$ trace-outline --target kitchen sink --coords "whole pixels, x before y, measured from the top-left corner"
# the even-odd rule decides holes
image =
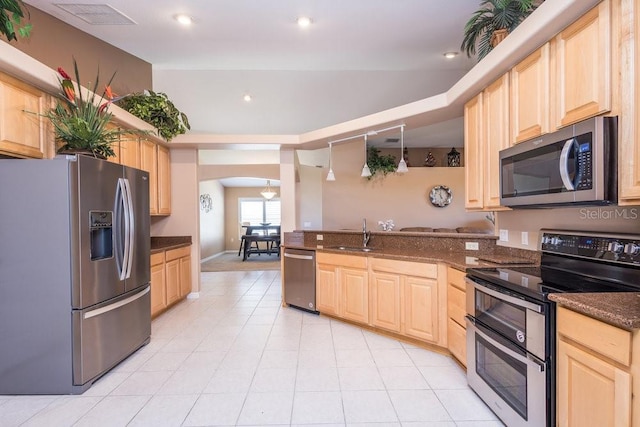
[[[373,248],[367,247],[359,247],[339,246],[335,246],[330,248],[330,249],[334,249],[347,251],[364,252],[369,252],[373,251]]]

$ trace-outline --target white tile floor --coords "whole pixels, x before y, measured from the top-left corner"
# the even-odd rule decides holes
[[[280,276],[279,271],[202,273],[201,298],[181,303],[152,322],[152,342],[138,351],[98,381],[81,396],[0,396],[0,426],[238,426],[385,426],[492,427],[502,426],[495,416],[466,385],[464,372],[448,357],[369,332],[348,324],[281,306]]]

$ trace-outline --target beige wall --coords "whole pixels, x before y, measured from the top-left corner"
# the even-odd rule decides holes
[[[362,229],[362,219],[366,217],[370,229],[379,231],[378,221],[393,219],[397,230],[402,227],[423,226],[438,228],[453,228],[462,226],[492,229],[491,223],[485,219],[485,213],[467,213],[464,208],[464,168],[436,168],[418,167],[412,168],[404,175],[390,174],[383,178],[375,178],[369,181],[360,175],[364,160],[364,146],[362,141],[352,143],[340,144],[333,148],[333,168],[336,178],[335,182],[325,182],[327,168],[323,169],[322,183],[323,192],[322,199],[323,229],[329,230],[350,229]],[[439,184],[448,186],[453,191],[453,201],[447,208],[436,208],[429,202],[428,194],[432,187]]]
[[[595,231],[619,233],[640,233],[640,206],[630,207],[587,207],[540,209],[522,209],[497,213],[496,228],[496,234],[502,229],[508,231],[508,241],[498,241],[498,245],[537,250],[540,228],[549,228],[584,231]],[[522,244],[522,232],[526,232],[528,236],[528,245]]]
[[[199,185],[197,171],[197,150],[189,148],[179,149],[171,148],[171,206],[172,212],[170,216],[164,217],[152,217],[151,224],[151,236],[192,236],[191,252],[192,272],[192,292],[200,292],[200,273],[200,249],[199,226]]]
[[[73,27],[33,7],[26,6],[30,15],[29,20],[34,26],[30,37],[11,42],[10,44],[55,70],[61,65],[69,75],[73,76],[73,56],[77,61],[81,78],[84,86],[89,86],[88,81],[94,82],[99,67],[101,85],[106,84],[113,73],[117,73],[112,84],[113,91],[120,95],[152,88],[152,68],[151,64]]]
[[[261,198],[260,192],[265,187],[231,187],[225,189],[224,193],[225,203],[224,224],[225,222],[225,250],[230,251],[239,251],[239,237],[242,232],[239,221],[239,198]],[[278,193],[278,198],[280,194],[280,189],[274,186],[274,190]]]
[[[225,228],[225,208],[224,187],[217,181],[211,180],[209,181],[201,181],[199,195],[208,194],[212,200],[212,211],[206,212],[200,209],[200,253],[201,261],[225,251],[225,238],[224,234]]]
[[[298,217],[296,221],[296,229],[308,229],[313,230],[322,229],[323,225],[322,207],[323,199],[322,195],[323,189],[323,181],[326,177],[326,169],[301,165],[298,168],[299,183],[296,187],[296,208],[298,213]]]

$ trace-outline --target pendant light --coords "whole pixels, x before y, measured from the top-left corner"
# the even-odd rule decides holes
[[[270,188],[270,180],[267,180],[267,187],[260,192],[262,193],[260,193],[265,199],[270,200],[276,196],[278,194]]]
[[[326,181],[335,181],[335,177],[334,173],[332,169],[332,144],[330,141],[329,146],[329,171],[326,178]]]
[[[404,126],[405,125],[401,126],[401,159],[398,165],[396,172],[401,174],[406,173],[408,172],[408,168],[406,162],[404,158],[404,148],[403,144],[404,134]]]
[[[363,168],[361,173],[361,177],[369,177],[371,176],[371,172],[367,162],[368,158],[367,153],[367,136],[365,133],[364,138],[364,152],[365,160]]]

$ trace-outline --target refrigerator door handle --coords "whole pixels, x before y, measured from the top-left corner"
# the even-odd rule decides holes
[[[120,301],[111,304],[103,307],[86,312],[83,316],[83,319],[88,319],[114,310],[130,303],[134,301],[139,299],[151,291],[148,285],[145,289],[138,293]]]
[[[135,221],[133,203],[131,187],[128,179],[123,179],[125,191],[125,206],[126,210],[125,215],[125,224],[126,228],[125,233],[126,233],[125,244],[128,249],[128,256],[126,256],[126,273],[125,278],[130,278],[133,262],[135,227]]]
[[[115,231],[116,261],[119,279],[124,281],[126,274],[126,261],[127,253],[126,240],[123,244],[123,239],[122,230],[120,230],[121,218],[124,215],[126,219],[126,208],[124,205],[124,188],[123,179],[119,177],[117,184],[115,200],[115,221],[116,227]]]

